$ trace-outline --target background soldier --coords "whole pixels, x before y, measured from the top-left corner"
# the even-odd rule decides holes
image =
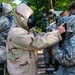
[[[0,68],[3,68],[4,67],[5,59],[6,59],[5,52],[6,41],[9,29],[11,27],[11,23],[7,17],[8,15],[12,10],[12,8],[10,4],[5,3],[1,3],[0,6]],[[3,72],[2,74],[3,70],[1,70],[0,75],[3,75]]]

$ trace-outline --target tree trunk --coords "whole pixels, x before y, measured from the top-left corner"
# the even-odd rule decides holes
[[[53,10],[53,0],[50,0],[51,7]]]
[[[55,0],[50,0],[50,3],[52,10],[54,7]]]

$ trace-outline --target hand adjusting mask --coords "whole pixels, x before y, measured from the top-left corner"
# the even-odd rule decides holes
[[[35,26],[36,25],[36,21],[34,17],[31,15],[28,19],[28,20],[27,24],[29,28],[31,28]]]

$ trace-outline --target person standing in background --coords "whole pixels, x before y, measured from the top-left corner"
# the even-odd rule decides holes
[[[6,3],[0,3],[0,75],[3,75],[3,71],[4,73],[3,69],[6,62],[6,47],[5,49],[6,45],[6,41],[8,33],[9,30],[12,25],[7,16],[11,11],[12,13],[12,6],[10,4]]]
[[[49,47],[44,49],[43,50],[44,58],[45,64],[47,69],[46,70],[51,67],[52,67],[52,57],[50,48]],[[45,32],[48,32],[48,29],[47,29],[54,21],[55,17],[55,13],[53,9],[50,9],[48,13],[48,15],[47,19],[48,25],[46,24],[44,25],[47,25],[45,29]],[[50,32],[50,29],[49,30]]]

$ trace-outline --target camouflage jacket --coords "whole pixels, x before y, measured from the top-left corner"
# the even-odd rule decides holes
[[[11,23],[9,21],[7,17],[3,16],[1,16],[0,19],[0,46],[5,46],[6,45],[6,41],[9,29],[11,25]]]

